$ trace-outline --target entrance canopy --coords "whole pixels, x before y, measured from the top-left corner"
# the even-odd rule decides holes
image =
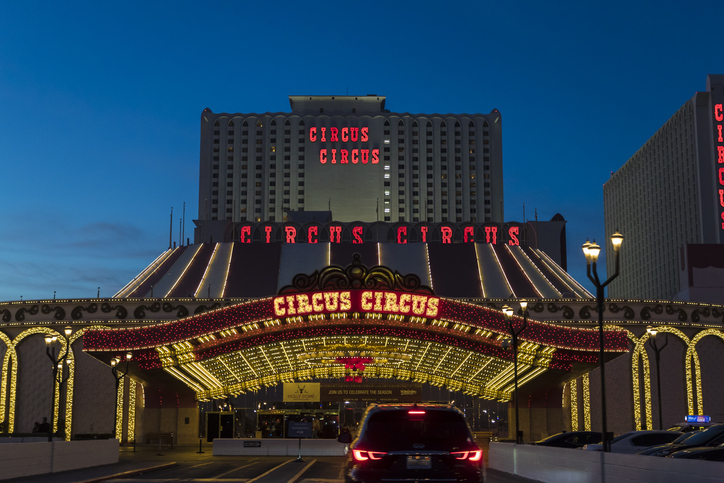
[[[509,400],[513,391],[513,353],[503,348],[509,329],[501,311],[437,296],[415,276],[403,276],[384,267],[366,268],[357,260],[345,269],[333,265],[313,274],[296,276],[292,285],[282,288],[277,296],[231,306],[173,322],[136,328],[88,330],[84,336],[84,350],[106,360],[132,351],[132,361],[142,380],[144,372],[162,372],[187,385],[202,400],[246,392],[279,383],[323,379],[341,379],[353,383],[369,377],[424,382],[488,399]],[[598,362],[598,330],[575,328],[527,319],[527,327],[519,336],[518,366],[520,386],[533,383],[556,384],[589,370]],[[604,345],[608,356],[613,357],[627,351],[627,336],[623,330],[605,330]],[[512,323],[517,328],[522,327],[523,318],[516,316]]]

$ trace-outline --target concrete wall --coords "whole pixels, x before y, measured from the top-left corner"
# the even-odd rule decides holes
[[[676,483],[683,481],[690,483],[707,483],[720,482],[722,475],[721,463],[715,462],[607,453],[528,445],[517,445],[506,443],[491,443],[489,453],[489,467],[504,472],[547,483],[631,483],[635,482]]]
[[[237,439],[215,438],[213,445],[213,456],[239,455],[250,456],[299,456],[299,439]],[[301,444],[301,456],[345,456],[345,445],[334,440],[310,439],[302,439]],[[260,446],[252,447],[244,447],[245,442],[248,446],[252,444]]]
[[[82,339],[73,345],[76,367],[73,411],[72,434],[113,434],[114,430],[113,426],[116,403],[115,380],[109,366],[82,351]]]
[[[92,441],[69,441],[27,443],[4,443],[0,452],[0,479],[6,479],[58,472],[115,463],[119,462],[118,440],[94,440]]]
[[[199,423],[198,418],[199,412],[198,408],[178,408],[178,422],[177,439],[176,443],[179,445],[193,445],[198,444],[199,436]],[[186,418],[188,418],[188,423],[186,423]]]

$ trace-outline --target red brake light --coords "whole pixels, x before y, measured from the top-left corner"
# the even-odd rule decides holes
[[[423,410],[411,410],[407,412],[409,413],[407,414],[414,415],[423,415],[427,413]]]
[[[369,459],[372,460],[380,460],[383,456],[387,454],[386,452],[376,452],[360,450],[353,450],[353,456],[356,461],[365,461]]]
[[[353,450],[353,456],[355,460],[360,461],[364,461],[368,459],[369,459],[367,455],[367,451],[355,450]]]
[[[476,450],[474,451],[455,452],[451,453],[456,459],[461,460],[467,460],[475,462],[481,461],[482,457],[482,450]]]
[[[476,462],[481,460],[482,456],[482,450],[477,450],[479,451],[471,451],[468,458],[470,461],[474,461]]]

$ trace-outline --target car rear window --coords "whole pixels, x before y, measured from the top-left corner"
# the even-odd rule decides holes
[[[462,415],[452,411],[427,410],[424,415],[410,415],[407,410],[392,410],[377,412],[368,416],[368,421],[363,431],[364,439],[375,446],[387,446],[396,447],[414,443],[428,443],[445,442],[444,446],[455,445],[460,445],[470,439],[469,429]]]

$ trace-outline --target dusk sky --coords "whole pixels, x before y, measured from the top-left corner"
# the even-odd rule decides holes
[[[477,1],[466,2],[182,2],[3,2],[0,8],[0,157],[2,164],[0,215],[0,300],[63,298],[86,297],[110,297],[168,247],[170,209],[174,208],[174,239],[178,240],[178,221],[186,201],[186,236],[193,238],[193,222],[198,213],[200,115],[203,109],[234,113],[290,112],[288,95],[386,95],[386,108],[394,112],[427,113],[502,113],[505,210],[506,222],[527,219],[549,220],[558,212],[567,220],[569,272],[591,291],[580,246],[587,238],[604,239],[602,184],[696,92],[705,90],[706,74],[724,74],[724,2],[638,1],[591,2]]]

